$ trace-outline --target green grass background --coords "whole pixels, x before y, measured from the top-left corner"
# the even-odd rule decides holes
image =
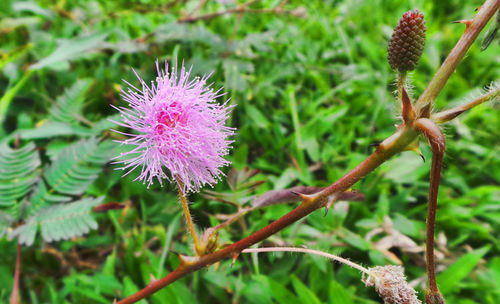
[[[215,88],[223,87],[235,108],[230,124],[238,129],[230,157],[234,170],[260,170],[250,181],[266,181],[254,191],[231,188],[224,179],[214,189],[241,203],[251,200],[248,196],[298,185],[327,186],[372,153],[374,144],[394,133],[398,107],[393,96],[395,75],[386,60],[386,47],[394,26],[405,11],[416,8],[426,13],[427,41],[421,63],[411,75],[414,96],[418,97],[465,28],[453,21],[472,17],[481,1],[316,0],[287,2],[283,9],[307,11],[304,17],[274,14],[230,14],[191,24],[176,23],[177,18],[195,9],[199,1],[21,1],[5,0],[0,3],[0,111],[6,117],[0,130],[0,137],[43,124],[53,101],[78,79],[92,79],[92,87],[85,95],[84,117],[92,122],[115,113],[108,104],[124,105],[118,94],[124,79],[137,85],[132,67],[147,81],[155,79],[155,60],[183,60],[198,75],[211,72]],[[192,254],[184,224],[180,222],[180,209],[173,186],[147,188],[130,177],[123,178],[109,164],[87,194],[106,195],[106,201],[128,202],[130,208],[98,216],[100,228],[85,237],[48,245],[39,240],[30,248],[23,248],[21,290],[24,303],[108,303],[138,290],[150,281],[150,274],[160,278],[179,264],[174,252]],[[437,220],[439,285],[449,303],[500,303],[500,118],[498,102],[479,106],[445,127],[447,142]],[[264,242],[265,246],[302,246],[336,253],[369,267],[394,263],[373,244],[388,234],[384,231],[368,241],[365,236],[391,219],[394,229],[411,238],[420,248],[424,245],[429,162],[423,163],[418,155],[406,151],[382,166],[353,187],[366,195],[366,201],[342,204],[325,216],[321,209]],[[152,303],[380,303],[374,289],[364,287],[359,272],[312,256],[281,254],[241,255],[233,267],[229,260],[202,270],[167,287],[147,300]],[[480,42],[475,43],[436,101],[437,110],[461,103],[500,76],[500,48],[496,41],[484,52],[479,52]],[[293,208],[294,204],[275,206],[253,212],[220,234],[221,244],[236,241],[276,219]],[[189,196],[197,225],[201,230],[219,222],[213,215],[235,213],[235,207],[196,195]],[[0,302],[8,302],[15,263],[15,244],[4,237],[0,242]],[[423,253],[407,253],[398,245],[389,250],[402,262],[409,280],[414,281],[421,296],[424,276]],[[70,135],[36,141],[42,152],[74,140]],[[214,12],[234,6],[234,1],[209,1],[198,14]],[[252,8],[274,8],[280,1],[261,0]],[[425,158],[430,161],[430,151],[422,141]]]

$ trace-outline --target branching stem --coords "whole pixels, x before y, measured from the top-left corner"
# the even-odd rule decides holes
[[[466,111],[471,109],[483,103],[487,102],[491,100],[500,98],[500,82],[498,82],[498,85],[492,88],[489,92],[463,104],[448,110],[437,113],[432,116],[433,120],[439,123],[444,123],[452,120]]]
[[[304,196],[303,202],[297,207],[269,225],[237,242],[219,250],[182,263],[178,268],[166,276],[153,282],[138,292],[118,302],[118,304],[134,303],[152,294],[160,289],[190,273],[226,258],[235,258],[246,248],[265,239],[321,207],[325,205],[330,197],[336,196],[350,188],[354,184],[394,155],[406,149],[417,137],[420,131],[427,135],[427,128],[423,126],[418,130],[414,129],[417,124],[428,125],[428,120],[417,119],[413,124],[404,124],[391,136],[382,142],[368,158],[337,181],[317,194]],[[486,0],[481,8],[452,51],[418,100],[415,106],[417,118],[429,118],[431,105],[459,63],[482,29],[500,6],[500,0]],[[439,172],[439,175],[432,173],[431,178],[430,205],[432,200],[437,202],[437,192],[444,149],[444,140],[441,153],[433,150],[433,159],[432,172]],[[434,238],[435,206],[429,205],[429,226],[432,226],[432,231],[428,231],[427,248],[433,248]],[[435,282],[435,274],[431,273],[428,278],[434,277],[429,283],[431,295],[440,295]],[[428,270],[433,271],[433,256],[427,249],[428,265]],[[435,140],[430,140],[432,146],[440,143]]]
[[[418,117],[430,117],[431,108],[434,101],[443,88],[446,83],[461,61],[470,47],[476,39],[481,31],[495,13],[500,8],[500,0],[486,0],[479,10],[478,12],[457,43],[443,63],[423,93],[419,98],[415,106]]]

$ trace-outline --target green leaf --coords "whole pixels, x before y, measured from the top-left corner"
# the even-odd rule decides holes
[[[72,124],[78,121],[74,118],[78,115],[81,115],[85,93],[88,91],[92,83],[91,79],[83,79],[76,82],[60,96],[57,98],[56,103],[53,104],[49,112],[49,120],[53,121],[62,122],[66,122]]]
[[[59,204],[40,209],[37,213],[26,220],[25,224],[18,227],[11,233],[10,238],[18,237],[18,243],[29,246],[33,244],[39,224],[40,226],[43,239],[47,242],[57,241],[64,239],[68,239],[86,234],[92,229],[97,229],[97,223],[90,214],[93,207],[101,203],[104,197],[97,198],[87,198],[67,204]]]
[[[272,295],[275,300],[279,303],[299,304],[302,302],[298,300],[297,300],[295,295],[280,283],[268,277],[267,280],[268,280]]]
[[[11,87],[9,86],[8,88],[2,96],[0,100],[0,124],[3,123],[9,107],[14,98],[31,76],[33,72],[34,71],[27,71],[23,76],[16,84]]]
[[[482,257],[490,250],[490,245],[480,248],[468,253],[461,257],[437,277],[437,280],[440,291],[444,294],[450,293],[454,290],[458,290],[458,285],[462,280],[468,276],[470,272],[474,269]]]
[[[11,206],[21,199],[30,191],[32,186],[38,179],[38,174],[36,171],[40,164],[40,160],[35,145],[31,142],[24,146],[18,149],[12,149],[5,141],[0,144],[0,206]]]
[[[12,221],[12,219],[7,213],[0,211],[0,240],[7,231],[7,227],[8,228]]]
[[[353,303],[352,299],[352,295],[351,295],[347,292],[345,287],[340,284],[336,281],[331,279],[329,287],[329,303],[334,304],[351,304]]]
[[[139,291],[139,289],[135,284],[132,279],[128,276],[127,275],[124,279],[123,284],[123,293],[125,296],[129,296]],[[147,303],[144,299],[137,302],[139,304],[147,304]]]
[[[58,203],[71,200],[70,195],[82,195],[98,176],[102,169],[102,165],[109,161],[114,145],[112,141],[106,141],[99,143],[95,137],[89,139],[83,139],[69,146],[61,151],[55,158],[52,164],[45,169],[45,176],[49,189],[43,182],[39,182],[31,198],[31,206],[28,211],[29,215],[33,215],[40,209],[47,206],[50,203]]]
[[[90,131],[83,128],[78,128],[67,123],[59,122],[47,122],[36,128],[30,129],[26,129],[18,130],[8,137],[9,140],[18,136],[23,139],[27,140],[45,138],[68,135],[90,136],[94,134]]]
[[[317,297],[313,291],[311,290],[306,286],[294,275],[292,275],[292,284],[301,302],[301,303],[308,304],[321,304],[321,302]]]
[[[83,193],[93,181],[97,178],[98,174],[101,170],[100,166],[107,162],[110,158],[110,153],[112,146],[107,142],[99,144],[96,138],[92,138],[88,140],[81,140],[65,149],[57,156],[53,163],[45,172],[45,176],[48,184],[58,192],[73,195],[79,195]]]
[[[56,48],[50,55],[30,67],[31,70],[35,70],[43,68],[54,64],[76,59],[83,54],[96,49],[99,49],[110,33],[109,31],[105,32],[97,33],[77,37],[73,39],[60,39]]]

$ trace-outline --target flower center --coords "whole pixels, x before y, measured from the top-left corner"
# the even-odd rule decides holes
[[[155,119],[158,124],[155,127],[155,131],[159,133],[159,134],[163,134],[167,129],[174,128],[178,125],[182,125],[186,123],[187,119],[184,114],[184,112],[182,108],[178,102],[174,101],[174,102],[164,106],[161,110],[156,113]]]

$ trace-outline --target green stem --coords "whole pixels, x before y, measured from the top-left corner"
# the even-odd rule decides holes
[[[177,178],[177,182],[180,201],[185,219],[189,230],[193,240],[195,246],[195,250],[198,256],[202,255],[203,253],[203,248],[200,242],[195,229],[190,212],[188,203],[186,198],[182,189],[183,184],[179,178]]]
[[[14,98],[17,94],[19,91],[29,79],[33,73],[34,71],[32,70],[28,70],[23,76],[12,88],[7,89],[7,90],[1,98],[0,101],[0,124],[2,124],[4,120],[7,113],[9,107]]]

